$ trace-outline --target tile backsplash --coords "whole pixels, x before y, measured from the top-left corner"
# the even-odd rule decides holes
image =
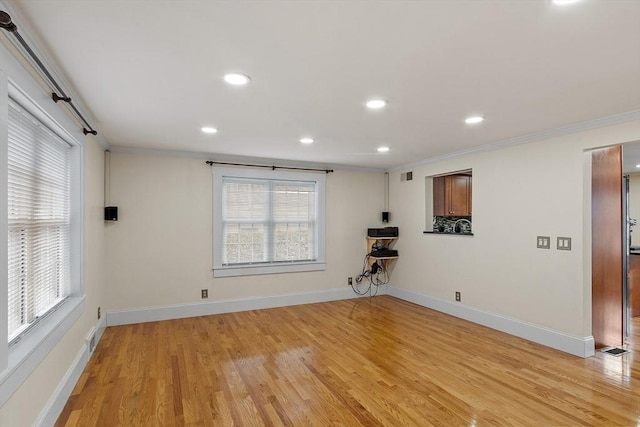
[[[471,220],[471,216],[452,217],[438,216],[434,216],[433,221],[433,232],[454,233],[472,233]],[[465,221],[458,221],[460,220],[467,220]],[[456,221],[457,223],[457,229],[456,226]]]

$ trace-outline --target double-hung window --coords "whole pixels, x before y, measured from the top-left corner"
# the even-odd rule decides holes
[[[325,269],[324,250],[324,192],[325,174],[257,170],[245,168],[214,167],[214,273],[216,277],[318,270]]]
[[[0,42],[0,198],[2,205],[0,212],[0,241],[4,242],[0,250],[0,274],[3,278],[0,290],[0,408],[41,364],[86,311],[85,298],[82,287],[83,246],[83,134],[74,121],[68,117],[64,110],[49,101],[51,92],[46,90],[22,67],[20,62]]]
[[[8,341],[14,340],[63,302],[70,294],[70,212],[71,146],[56,135],[37,119],[13,101],[9,99],[8,112],[8,191]]]

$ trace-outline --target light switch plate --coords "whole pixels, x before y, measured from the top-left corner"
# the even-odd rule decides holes
[[[537,248],[546,249],[550,249],[550,236],[537,236]]]
[[[557,250],[565,250],[570,251],[571,249],[571,238],[569,237],[557,237]]]

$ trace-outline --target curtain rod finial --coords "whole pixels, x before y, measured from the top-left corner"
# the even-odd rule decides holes
[[[17,31],[17,27],[12,21],[11,17],[7,12],[3,11],[0,10],[0,28],[2,28],[10,32],[15,32]]]

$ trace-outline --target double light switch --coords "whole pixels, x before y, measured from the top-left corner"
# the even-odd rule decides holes
[[[556,250],[564,250],[571,251],[571,237],[557,237],[557,241]],[[550,249],[550,243],[551,239],[550,236],[537,236],[537,248],[544,249]]]
[[[548,236],[537,236],[537,248],[546,249],[550,249],[550,237]]]

